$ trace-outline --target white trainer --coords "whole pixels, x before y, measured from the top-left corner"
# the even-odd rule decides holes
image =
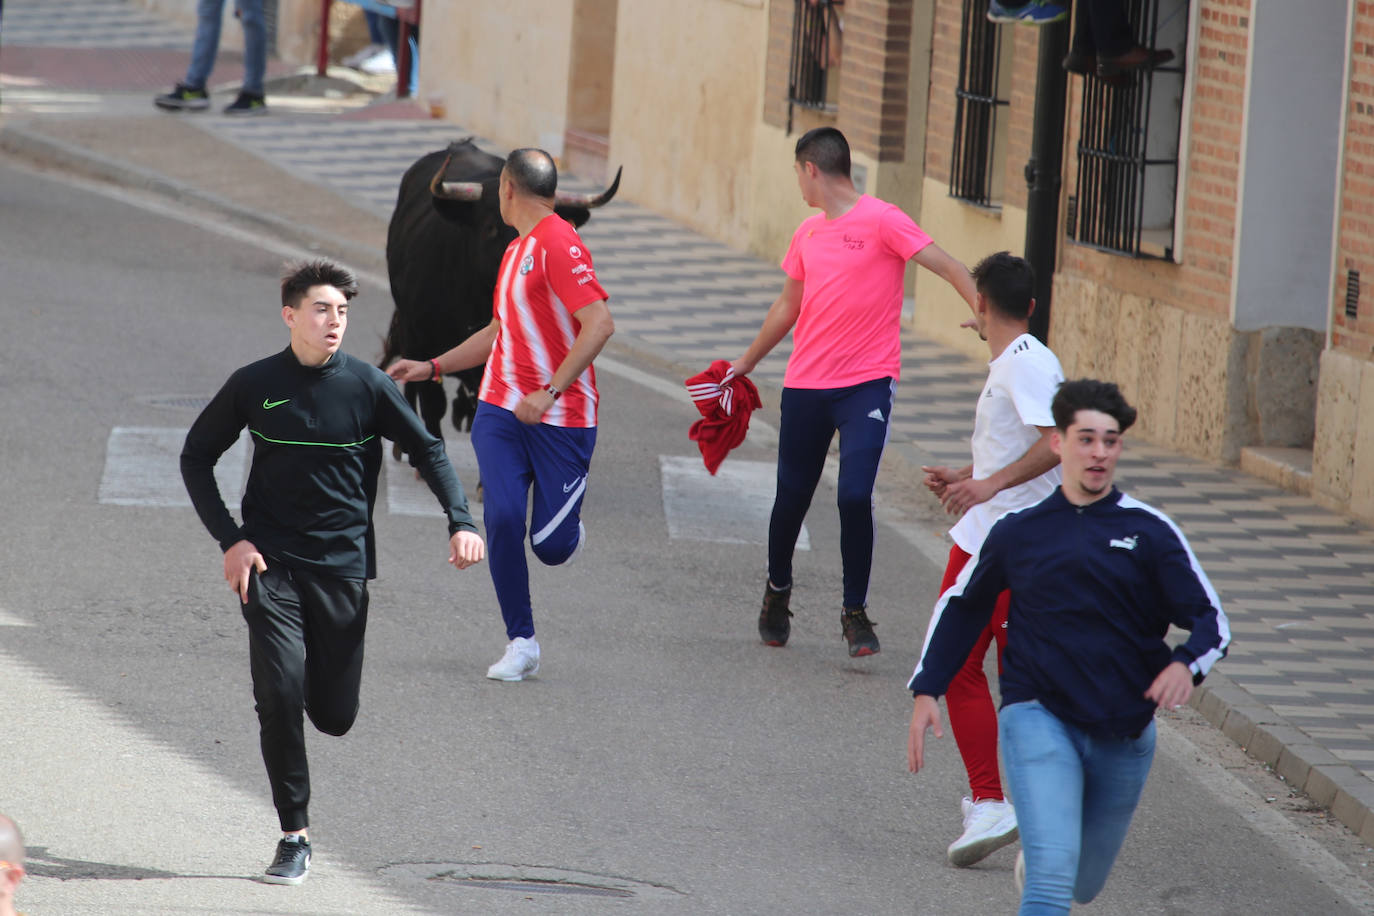
[[[967,867],[979,862],[993,852],[1015,841],[1019,836],[1013,805],[1006,801],[984,800],[976,802],[965,796],[961,802],[963,814],[964,831],[961,836],[948,847],[947,856],[950,863],[958,867]]]
[[[537,674],[540,660],[540,646],[534,638],[517,637],[508,644],[502,658],[488,669],[486,676],[491,679],[506,681],[519,681]]]

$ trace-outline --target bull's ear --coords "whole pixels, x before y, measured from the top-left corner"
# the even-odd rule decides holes
[[[591,214],[589,209],[584,206],[580,206],[559,204],[555,206],[555,212],[575,228],[579,228],[589,220]]]

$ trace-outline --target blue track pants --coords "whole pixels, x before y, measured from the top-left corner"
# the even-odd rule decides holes
[[[547,566],[565,563],[576,550],[581,536],[580,512],[596,437],[596,428],[565,428],[542,424],[528,425],[519,421],[512,412],[481,401],[472,425],[471,438],[482,480],[484,524],[488,543],[488,563],[509,638],[534,636],[527,561],[524,548],[526,519],[529,514],[530,543],[536,557]],[[533,509],[530,515],[531,486],[533,490]]]

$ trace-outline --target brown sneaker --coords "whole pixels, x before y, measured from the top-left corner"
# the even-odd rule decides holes
[[[873,629],[875,625],[867,616],[865,607],[845,607],[842,611],[842,626],[843,634],[849,644],[849,654],[852,658],[877,654],[880,650],[879,642]]]
[[[780,647],[785,645],[790,635],[790,619],[793,615],[788,608],[790,597],[791,587],[779,591],[774,589],[770,584],[766,584],[758,626],[761,639],[768,646]]]

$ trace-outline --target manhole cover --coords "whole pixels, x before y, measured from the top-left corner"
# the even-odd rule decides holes
[[[683,893],[667,886],[621,877],[551,867],[494,863],[397,863],[380,869],[383,876],[406,883],[423,883],[432,887],[437,885],[525,894],[562,894],[625,899],[680,897]]]
[[[166,394],[168,395],[151,395],[138,398],[140,402],[148,406],[162,408],[196,410],[202,410],[211,400],[211,396]]]

